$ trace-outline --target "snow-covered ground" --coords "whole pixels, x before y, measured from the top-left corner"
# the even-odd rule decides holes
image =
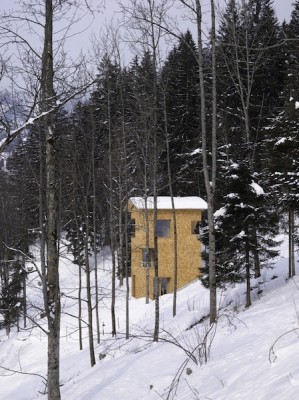
[[[172,295],[161,296],[161,316],[160,320],[161,340],[153,344],[151,334],[154,324],[154,302],[146,305],[143,299],[130,299],[130,329],[132,336],[129,340],[124,340],[125,322],[125,288],[117,288],[116,312],[118,333],[116,340],[110,336],[110,258],[108,252],[103,252],[99,258],[100,291],[103,296],[100,309],[101,343],[96,346],[97,364],[91,369],[89,362],[87,331],[84,331],[84,349],[79,352],[77,324],[78,305],[76,300],[78,284],[78,267],[73,264],[66,250],[61,262],[61,285],[64,314],[62,318],[61,341],[61,392],[63,400],[135,400],[174,399],[183,400],[201,399],[224,400],[295,400],[299,398],[299,364],[297,358],[299,351],[299,277],[288,280],[287,252],[283,249],[274,269],[265,271],[252,290],[253,304],[249,309],[244,309],[245,285],[239,285],[218,295],[221,307],[219,321],[216,327],[208,335],[209,327],[208,321],[196,323],[208,313],[208,292],[198,281],[179,291],[177,316],[172,318]],[[43,393],[45,386],[47,349],[46,334],[39,328],[17,331],[13,330],[8,339],[4,331],[0,331],[0,400],[22,400],[47,399]],[[28,294],[35,304],[41,303],[39,280],[35,274],[30,274]],[[205,347],[195,348],[206,335],[209,361],[203,364]],[[40,312],[35,312],[39,324],[45,323],[40,317]],[[106,357],[98,360],[100,354]]]

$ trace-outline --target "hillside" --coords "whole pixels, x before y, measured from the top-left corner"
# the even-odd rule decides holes
[[[152,343],[150,331],[153,327],[154,303],[144,305],[144,299],[130,299],[130,326],[132,337],[127,342],[121,333],[113,340],[110,335],[110,290],[109,286],[110,266],[109,253],[104,251],[100,256],[100,282],[103,298],[100,311],[102,337],[100,345],[96,346],[97,365],[90,369],[86,333],[84,350],[79,351],[76,315],[77,307],[78,267],[72,263],[70,255],[65,251],[61,263],[61,289],[63,293],[63,305],[61,353],[61,392],[63,400],[148,400],[174,398],[181,400],[200,399],[227,400],[294,400],[298,398],[299,384],[299,367],[296,355],[299,350],[299,309],[299,277],[287,282],[287,253],[283,249],[274,269],[264,271],[260,281],[253,284],[253,305],[248,310],[243,307],[245,290],[243,284],[219,294],[221,310],[218,325],[207,338],[211,345],[208,364],[204,364],[199,352],[203,355],[203,347],[193,352],[194,360],[186,357],[203,339],[209,329],[208,321],[197,323],[208,311],[208,292],[198,281],[178,292],[178,312],[176,318],[172,318],[172,295],[161,296],[161,339],[159,343]],[[42,393],[45,388],[43,378],[46,374],[46,335],[38,327],[17,333],[13,331],[8,339],[4,331],[0,331],[0,399],[11,400],[47,399]],[[116,308],[118,332],[125,331],[125,290],[118,287]],[[37,275],[33,272],[30,276],[29,296],[37,305],[40,297],[40,288]],[[31,314],[37,314],[39,324],[44,323],[32,307]],[[177,373],[181,374],[179,382],[173,380]],[[106,356],[100,361],[99,354]],[[168,392],[172,384],[173,390]]]

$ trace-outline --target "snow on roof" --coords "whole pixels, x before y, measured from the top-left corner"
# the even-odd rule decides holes
[[[195,196],[190,196],[188,197],[174,197],[174,203],[175,209],[198,209],[203,210],[207,209],[207,205],[206,201],[199,197]],[[172,209],[172,204],[170,196],[157,196],[157,209]],[[130,200],[134,207],[141,209],[145,209],[145,199],[141,197],[131,197]],[[147,197],[147,209],[154,209],[154,197]]]

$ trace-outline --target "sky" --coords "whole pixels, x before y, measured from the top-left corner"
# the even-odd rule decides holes
[[[72,53],[78,54],[82,50],[86,50],[89,46],[85,45],[91,41],[93,35],[100,37],[100,29],[105,29],[105,25],[109,24],[112,17],[117,19],[119,15],[119,11],[118,0],[105,0],[106,6],[101,8],[101,12],[97,13],[94,19],[89,16],[81,19],[79,26],[77,25],[79,32],[82,28],[83,31],[68,43],[68,47]],[[274,4],[279,21],[289,20],[292,9],[293,0],[274,0]],[[10,9],[13,7],[17,7],[17,0],[0,0],[0,12]],[[224,7],[226,0],[215,0],[218,1],[220,7]],[[130,4],[130,0],[122,0],[122,5]],[[184,31],[189,27],[186,23],[182,29]],[[209,0],[204,0],[202,4],[208,4]],[[95,3],[99,4],[99,0],[95,0]]]
[[[282,22],[284,20],[288,21],[289,19],[293,8],[292,5],[294,1],[295,0],[274,0],[274,5],[277,15],[278,19]]]

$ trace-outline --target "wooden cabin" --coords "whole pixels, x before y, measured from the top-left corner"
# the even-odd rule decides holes
[[[131,197],[128,206],[131,218],[131,260],[132,294],[135,298],[145,297],[147,293],[152,300],[154,296],[154,198],[149,196],[145,205],[145,199],[139,197]],[[178,289],[197,279],[200,273],[201,261],[201,243],[199,239],[199,224],[202,218],[202,212],[207,209],[207,203],[199,197],[174,197],[174,205],[177,233],[177,285]],[[170,196],[157,196],[157,221],[156,230],[158,245],[159,291],[160,295],[173,292],[174,272],[174,213]]]

